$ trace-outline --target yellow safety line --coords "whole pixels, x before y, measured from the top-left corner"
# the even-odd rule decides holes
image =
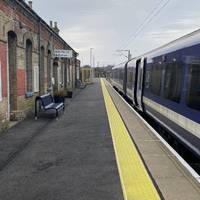
[[[110,96],[103,80],[101,78],[101,84],[104,98],[108,117],[112,136],[118,168],[124,197],[124,200],[160,200],[158,193],[153,184],[148,174],[135,146],[120,115],[117,110]]]

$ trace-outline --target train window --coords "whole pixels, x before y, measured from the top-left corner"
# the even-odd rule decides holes
[[[121,68],[119,70],[120,75],[119,73],[119,83],[122,84],[123,84],[124,76],[124,70],[125,69]]]
[[[133,83],[133,77],[134,79],[133,74],[133,67],[128,67],[127,70],[127,88],[132,89]]]
[[[161,83],[162,69],[160,64],[155,64],[152,66],[151,75],[151,92],[156,95],[160,96],[161,88]]]
[[[148,89],[150,88],[150,79],[151,71],[147,70],[146,69],[145,78],[145,88]]]
[[[196,64],[194,65],[190,65],[189,70],[189,87],[187,97],[187,105],[192,108],[199,110],[200,110],[200,65]]]
[[[174,63],[170,63],[166,65],[165,75],[164,90],[164,94],[165,98],[169,99],[178,103],[179,101],[180,103],[181,95],[181,85],[183,78],[183,68],[181,64],[176,62]]]

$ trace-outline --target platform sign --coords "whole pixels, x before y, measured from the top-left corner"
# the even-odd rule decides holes
[[[73,56],[73,51],[71,50],[65,50],[59,49],[55,49],[54,52],[54,57],[61,58],[72,58]]]

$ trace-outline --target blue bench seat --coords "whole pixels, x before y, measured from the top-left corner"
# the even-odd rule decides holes
[[[38,117],[38,102],[40,102],[41,107],[45,110],[43,111],[51,110],[55,110],[56,112],[56,117],[58,117],[58,111],[61,109],[65,110],[65,107],[64,102],[59,103],[55,103],[54,100],[54,99],[51,94],[47,94],[40,96],[36,97],[35,104],[35,119],[39,118]]]

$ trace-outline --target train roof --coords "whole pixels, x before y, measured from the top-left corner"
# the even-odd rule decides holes
[[[155,49],[148,52],[140,56],[138,56],[130,60],[129,62],[134,61],[141,58],[146,57],[154,57],[158,56],[172,52],[177,51],[177,50],[185,48],[199,44],[200,44],[200,29],[197,30],[189,34],[183,36],[173,41]]]

